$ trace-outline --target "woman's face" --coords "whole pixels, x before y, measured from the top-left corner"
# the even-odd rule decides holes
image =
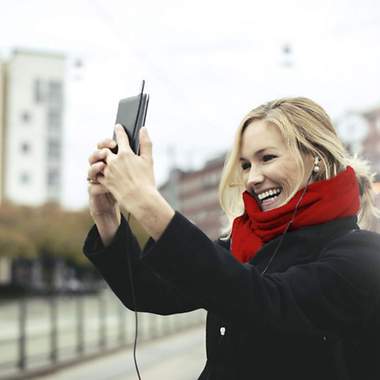
[[[305,186],[313,166],[313,157],[310,155],[304,158],[305,173],[301,172],[297,165],[294,157],[288,148],[280,132],[277,127],[261,120],[257,120],[249,124],[243,132],[241,145],[240,160],[241,166],[243,170],[246,190],[256,197],[263,211],[267,211],[282,206],[298,184],[302,177],[301,185],[297,189],[297,191]]]

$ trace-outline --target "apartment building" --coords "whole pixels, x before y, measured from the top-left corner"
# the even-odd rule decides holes
[[[5,115],[4,111],[5,99],[5,92],[4,69],[5,67],[0,60],[0,204],[3,197],[4,188],[3,190],[4,183],[3,179],[4,165],[4,127]]]
[[[15,50],[6,61],[2,63],[0,74],[0,108],[1,121],[0,128],[1,135],[0,148],[1,159],[0,174],[0,201],[8,201],[18,204],[36,206],[49,202],[61,203],[62,191],[62,170],[64,91],[65,59],[63,55],[25,50]]]

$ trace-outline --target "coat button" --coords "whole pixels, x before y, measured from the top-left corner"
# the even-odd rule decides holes
[[[220,335],[224,336],[225,335],[225,331],[226,331],[225,327],[221,327],[220,330]]]

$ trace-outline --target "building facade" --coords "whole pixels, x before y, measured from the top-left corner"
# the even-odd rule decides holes
[[[218,238],[227,221],[220,207],[218,197],[218,188],[225,159],[225,153],[207,162],[200,170],[187,172],[176,169],[172,170],[166,183],[160,187],[160,192],[173,207],[184,215],[200,228],[206,235],[212,239]]]
[[[49,202],[61,203],[62,187],[63,120],[64,108],[64,82],[65,60],[63,55],[23,50],[16,50],[2,66],[2,77],[3,81],[1,99],[3,107],[1,146],[0,151],[2,155],[1,181],[2,187],[1,200],[25,205],[36,206]]]
[[[5,116],[4,110],[5,102],[5,75],[4,70],[5,66],[0,60],[0,203],[3,198],[4,186],[4,180],[3,176],[4,170],[4,138],[5,126],[4,128]]]

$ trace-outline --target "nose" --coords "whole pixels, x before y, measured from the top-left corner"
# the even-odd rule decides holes
[[[247,187],[252,190],[254,190],[257,186],[259,184],[263,182],[264,180],[264,176],[261,170],[260,170],[252,165],[248,176],[247,183]]]

